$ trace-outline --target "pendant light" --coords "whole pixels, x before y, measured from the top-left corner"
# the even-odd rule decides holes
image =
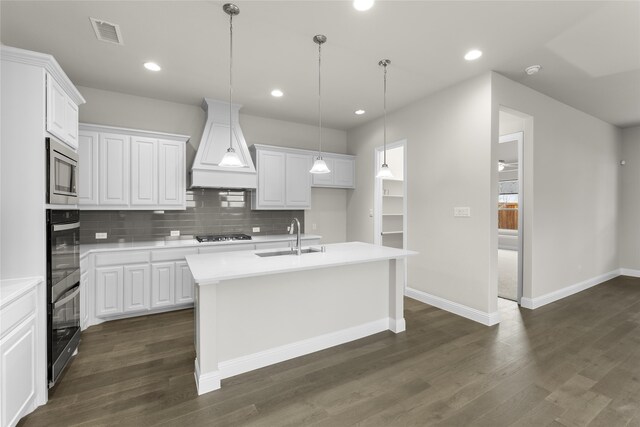
[[[233,106],[232,102],[233,90],[232,81],[233,59],[233,16],[240,14],[239,8],[234,4],[228,3],[223,5],[224,12],[228,14],[230,19],[230,42],[229,93],[229,147],[223,157],[219,165],[221,167],[227,167],[236,168],[245,166],[233,147],[232,141],[233,139],[232,112]]]
[[[326,163],[322,157],[322,120],[321,97],[321,45],[326,42],[327,38],[323,35],[317,35],[313,37],[313,41],[318,45],[318,103],[319,125],[319,148],[318,155],[315,160],[313,165],[309,172],[313,174],[325,174],[331,172]]]
[[[379,61],[379,65],[384,67],[384,74],[383,97],[383,106],[384,110],[383,129],[383,147],[384,153],[383,164],[375,177],[385,179],[389,178],[393,178],[393,174],[387,164],[386,157],[386,103],[387,81],[387,66],[392,62],[388,59],[384,59]]]

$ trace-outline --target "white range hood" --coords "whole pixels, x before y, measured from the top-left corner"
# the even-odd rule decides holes
[[[201,106],[207,113],[207,119],[202,136],[191,171],[191,188],[228,188],[247,189],[256,188],[257,180],[256,171],[244,137],[239,125],[239,111],[242,105],[232,104],[231,125],[229,121],[229,102],[205,98]],[[232,145],[245,166],[237,168],[220,167],[219,164],[229,146],[229,131],[233,132]]]

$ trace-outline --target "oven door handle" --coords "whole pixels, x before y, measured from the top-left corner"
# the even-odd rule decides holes
[[[80,286],[79,284],[70,289],[71,290],[76,289],[71,294],[57,301],[53,304],[54,308],[55,309],[67,303],[73,299],[79,294],[80,290]]]
[[[53,227],[53,231],[61,231],[73,229],[81,227],[80,226],[80,222],[75,222],[77,223],[63,224],[54,224]]]

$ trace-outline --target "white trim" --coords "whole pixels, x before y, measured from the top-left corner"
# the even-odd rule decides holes
[[[498,311],[489,313],[485,312],[427,293],[413,288],[407,287],[405,293],[406,296],[419,301],[439,308],[469,319],[485,325],[490,326],[500,323],[500,314]]]
[[[625,268],[620,268],[620,275],[628,276],[632,277],[636,277],[640,278],[640,270],[631,269]]]
[[[88,123],[79,123],[79,131],[104,133],[106,132],[111,133],[128,134],[126,135],[135,136],[169,140],[186,143],[191,137],[187,135],[176,134],[154,131],[127,128],[123,127],[111,126]]]
[[[391,318],[389,318],[389,327],[388,329],[397,334],[398,333],[404,332],[406,329],[406,323],[404,318],[398,320]]]
[[[85,100],[52,55],[17,48],[9,46],[3,45],[0,50],[1,59],[23,64],[41,67],[55,79],[57,83],[61,85],[65,91],[77,105],[85,104]]]
[[[614,278],[622,274],[621,271],[628,271],[625,269],[618,269],[586,280],[560,289],[535,298],[522,298],[521,305],[522,307],[530,309],[535,309],[575,294]]]
[[[277,363],[366,337],[389,329],[393,326],[404,327],[404,318],[401,323],[386,317],[375,321],[292,343],[224,361],[218,363],[218,371],[200,375],[198,363],[196,361],[196,382],[198,386],[198,393],[202,394],[220,387],[219,380],[237,375]],[[217,380],[217,388],[209,388],[216,386]]]
[[[216,371],[201,375],[200,373],[199,362],[196,357],[194,365],[195,367],[194,374],[198,395],[201,395],[221,388],[221,379],[219,371]]]

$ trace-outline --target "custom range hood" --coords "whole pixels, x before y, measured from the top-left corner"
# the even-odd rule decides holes
[[[242,105],[232,104],[231,122],[230,124],[229,102],[205,98],[201,107],[207,112],[207,119],[202,136],[191,171],[191,188],[228,188],[247,189],[256,188],[257,179],[255,167],[252,160],[244,137],[239,125],[239,111]],[[232,132],[231,144],[244,166],[240,167],[221,167],[219,164],[230,145],[229,132]]]

